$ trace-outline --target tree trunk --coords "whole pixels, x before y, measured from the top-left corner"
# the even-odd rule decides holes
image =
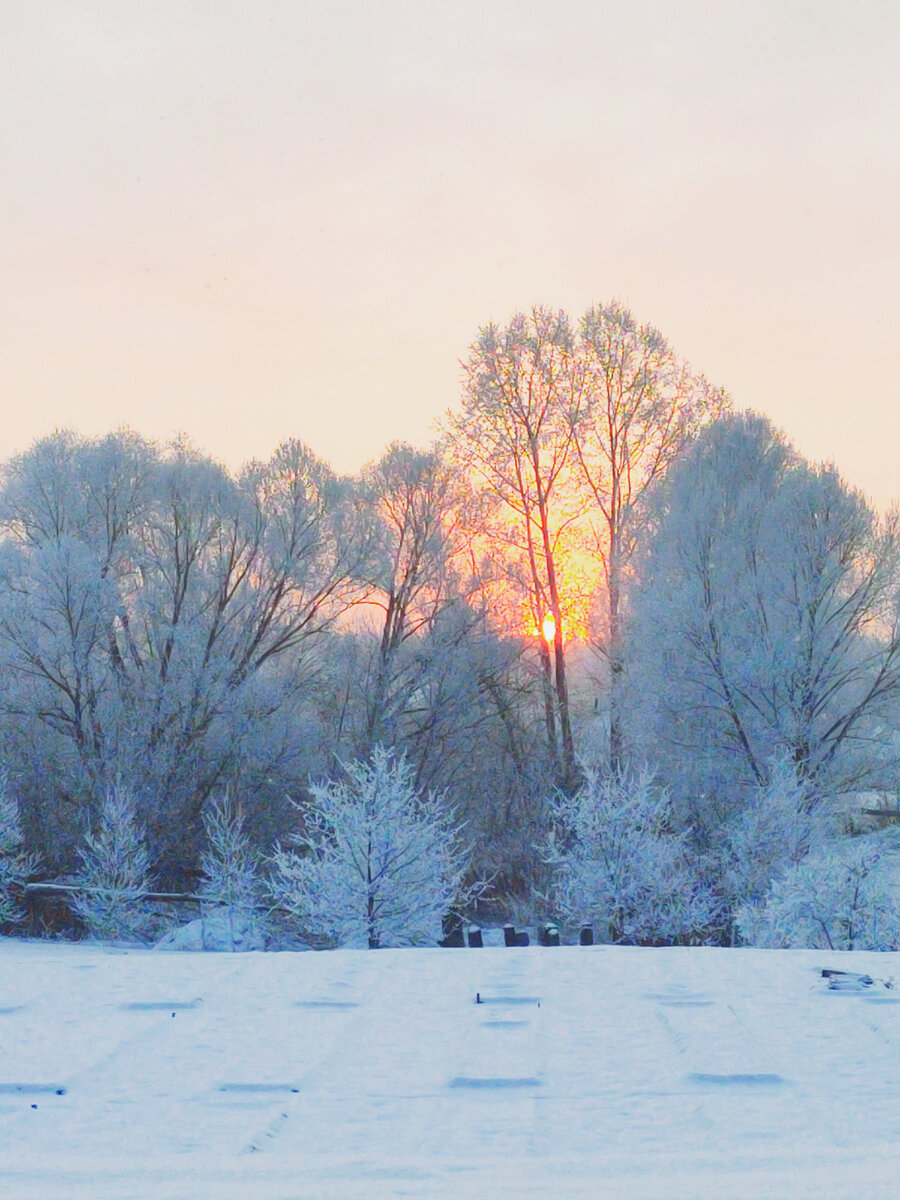
[[[608,647],[610,724],[609,729],[609,769],[614,773],[622,769],[625,756],[622,723],[622,688],[624,672],[620,605],[621,597],[621,568],[619,540],[619,532],[611,529],[608,566]]]
[[[375,897],[373,889],[373,882],[371,864],[371,858],[373,850],[371,838],[368,843],[367,860],[367,918],[368,946],[370,950],[379,948],[379,935],[376,922],[375,911]]]

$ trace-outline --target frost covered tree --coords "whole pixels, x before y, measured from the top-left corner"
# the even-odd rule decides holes
[[[300,442],[287,442],[266,462],[252,462],[236,478],[181,440],[162,448],[123,431],[95,441],[58,433],[5,463],[0,496],[0,707],[17,744],[41,745],[42,754],[23,753],[23,763],[45,763],[30,779],[29,834],[63,863],[77,838],[90,800],[121,778],[136,796],[156,872],[175,883],[182,868],[197,861],[203,803],[239,774],[248,799],[260,792],[269,804],[280,804],[286,777],[292,784],[305,775],[297,762],[296,739],[281,723],[308,675],[309,648],[354,598],[367,549],[367,524],[355,517],[350,488]]]
[[[750,945],[774,948],[804,947],[837,950],[897,950],[900,946],[900,893],[896,865],[871,839],[845,840],[829,844],[811,854],[776,878],[763,902],[745,904],[737,911],[737,924],[743,941]]]
[[[141,902],[150,887],[149,853],[136,821],[134,799],[126,788],[115,785],[105,794],[96,831],[86,833],[84,846],[79,849],[81,864],[77,877],[78,891],[72,905],[75,912],[85,923],[91,935],[104,940],[140,938],[147,926],[147,915]]]
[[[591,549],[599,561],[602,573],[596,640],[607,666],[609,683],[609,762],[614,769],[624,753],[620,710],[622,676],[624,669],[624,604],[626,579],[634,564],[637,540],[647,516],[644,500],[699,429],[728,408],[727,398],[680,359],[660,332],[649,324],[639,324],[625,305],[616,302],[592,306],[581,319],[576,352],[578,381],[570,417],[578,487],[590,501]]]
[[[483,506],[438,448],[423,451],[396,442],[362,472],[357,492],[375,523],[374,549],[363,601],[355,608],[352,628],[329,640],[330,726],[321,737],[338,760],[365,758],[378,743],[404,756],[412,768],[416,791],[442,791],[465,824],[473,854],[472,869],[523,896],[539,862],[535,849],[543,828],[543,799],[554,782],[540,719],[541,697],[530,650],[518,636],[504,635],[494,621],[492,581],[485,582],[476,514]]]
[[[755,790],[748,800],[728,822],[722,863],[719,869],[724,892],[733,910],[741,905],[761,903],[772,881],[797,865],[811,853],[821,850],[828,838],[838,832],[839,823],[833,806],[814,801],[807,783],[798,777],[794,763],[782,760],[771,765],[769,782]]]
[[[464,721],[465,713],[453,701],[452,690],[433,687],[434,672],[442,673],[441,652],[458,653],[469,632],[476,632],[481,614],[468,606],[460,559],[463,540],[458,519],[459,492],[457,480],[435,452],[418,451],[407,445],[394,442],[379,460],[365,468],[360,479],[360,497],[374,519],[372,564],[364,604],[375,614],[371,636],[361,630],[359,643],[367,652],[363,661],[356,664],[357,683],[363,692],[364,717],[356,736],[356,752],[365,756],[376,743],[406,749],[431,722]],[[434,712],[432,696],[453,713]]]
[[[13,888],[24,883],[37,867],[39,861],[35,855],[26,854],[22,848],[24,839],[19,816],[18,804],[11,792],[7,771],[0,769],[0,924],[13,922],[21,918],[21,913],[13,895]]]
[[[634,944],[668,942],[702,936],[704,929],[719,916],[719,903],[692,866],[685,836],[671,828],[671,803],[666,791],[656,786],[651,772],[622,769],[609,773],[586,764],[582,786],[573,797],[559,796],[556,809],[556,827],[547,854],[558,875],[553,901],[571,921],[594,923],[607,930],[610,941]]]
[[[263,921],[258,911],[263,904],[265,888],[260,873],[260,856],[255,852],[245,831],[243,814],[240,806],[230,794],[221,797],[211,800],[204,814],[205,849],[201,857],[201,867],[204,877],[200,892],[206,917],[210,912],[216,917],[222,918],[226,926],[231,950],[261,943]]]
[[[344,765],[345,779],[311,784],[312,805],[304,813],[305,832],[294,839],[300,852],[279,850],[274,857],[273,892],[280,904],[293,912],[303,930],[341,945],[364,945],[371,949],[394,946],[432,944],[440,935],[442,918],[454,905],[462,903],[477,890],[464,885],[468,861],[454,814],[435,794],[419,795],[414,788],[409,763],[376,746],[369,761],[352,761]]]
[[[684,805],[683,814],[708,839],[718,839],[747,797],[770,784],[772,762],[790,763],[812,806],[830,797],[866,787],[890,788],[897,775],[898,758],[892,732],[900,689],[900,527],[896,513],[879,520],[860,495],[847,487],[832,468],[806,464],[768,422],[755,414],[723,417],[705,430],[670,470],[657,492],[636,591],[628,675],[634,739],[653,760]]]

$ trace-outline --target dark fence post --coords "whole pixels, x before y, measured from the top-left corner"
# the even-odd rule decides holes
[[[470,948],[483,948],[482,930],[477,925],[470,925],[468,929],[468,944]]]
[[[585,946],[592,946],[594,943],[593,928],[587,924],[581,927],[580,936],[580,945]]]

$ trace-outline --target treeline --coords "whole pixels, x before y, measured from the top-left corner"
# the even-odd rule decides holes
[[[183,441],[160,447],[127,430],[94,439],[58,432],[4,463],[0,488],[0,752],[17,805],[27,853],[39,854],[46,875],[71,871],[113,788],[132,796],[158,887],[189,889],[204,855],[204,816],[223,794],[239,797],[245,830],[265,852],[315,821],[314,787],[384,748],[403,758],[414,792],[441,794],[462,824],[469,853],[468,882],[490,880],[496,914],[536,912],[543,902],[604,922],[619,940],[728,940],[761,918],[774,886],[817,855],[839,856],[861,792],[894,793],[898,768],[900,539],[895,515],[882,519],[828,467],[810,465],[762,416],[733,413],[724,393],[690,371],[658,332],[611,304],[591,309],[576,325],[563,313],[537,309],[481,331],[465,362],[462,399],[427,452],[395,444],[356,478],[340,478],[298,440],[234,475]],[[650,885],[662,869],[679,882],[662,898]],[[609,880],[613,837],[620,882]],[[638,920],[658,903],[665,920]]]

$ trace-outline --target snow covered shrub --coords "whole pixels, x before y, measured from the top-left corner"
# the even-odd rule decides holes
[[[227,933],[227,948],[231,950],[263,948],[264,942],[263,921],[257,910],[263,902],[263,886],[259,873],[259,857],[253,849],[244,830],[244,818],[240,805],[227,795],[211,802],[204,816],[204,825],[207,847],[201,857],[201,866],[205,880],[200,890],[204,912],[204,945],[221,944],[220,927]],[[211,937],[207,937],[207,923]]]
[[[798,778],[793,765],[787,761],[773,764],[769,785],[758,788],[749,802],[731,821],[727,830],[723,879],[724,887],[733,909],[743,904],[759,903],[768,891],[772,881],[815,850],[820,849],[827,834],[833,831],[833,814],[821,804],[811,804],[808,785]]]
[[[654,786],[652,772],[623,769],[607,775],[594,766],[585,766],[583,787],[572,797],[559,797],[556,807],[557,829],[551,839],[548,859],[557,869],[557,886],[552,899],[559,911],[574,922],[591,922],[607,930],[610,941],[629,943],[659,943],[695,937],[716,917],[717,903],[710,889],[692,872],[684,837],[669,829],[670,801],[667,791]]]
[[[104,798],[98,831],[87,833],[84,847],[78,850],[82,865],[76,879],[81,889],[73,903],[73,909],[85,923],[91,935],[103,939],[117,940],[141,937],[148,924],[148,917],[141,905],[142,896],[149,890],[149,855],[136,823],[133,799],[128,790],[120,786],[108,789]]]
[[[9,781],[6,772],[0,768],[0,923],[7,923],[21,919],[21,913],[12,895],[12,888],[24,882],[37,866],[37,857],[25,854],[21,849],[23,839],[17,803],[10,793]]]
[[[825,846],[793,866],[774,881],[764,902],[744,904],[738,911],[735,918],[743,941],[749,945],[772,948],[794,948],[803,947],[839,950],[896,950],[900,945],[900,897],[894,871],[877,845],[867,838]]]
[[[478,886],[463,887],[467,858],[454,813],[435,794],[420,795],[414,790],[412,769],[405,759],[377,746],[370,761],[352,761],[343,766],[347,778],[310,785],[314,803],[305,817],[307,833],[294,839],[301,852],[278,850],[274,858],[273,892],[280,904],[291,911],[309,934],[343,945],[364,945],[370,948],[434,943],[440,937],[442,916],[455,904],[463,903],[481,890]]]

